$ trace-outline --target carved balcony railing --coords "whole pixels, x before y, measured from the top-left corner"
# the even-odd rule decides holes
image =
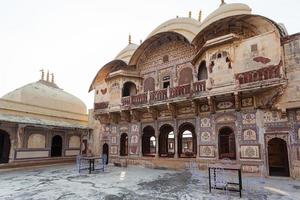
[[[147,93],[142,93],[144,94],[139,94],[131,97],[131,103],[134,105],[138,105],[147,103]]]
[[[126,106],[131,104],[131,96],[126,96],[128,97],[122,97],[121,102],[123,106]]]
[[[172,88],[170,88],[170,98],[174,98],[182,96],[188,96],[186,95],[191,94],[191,85],[189,84],[185,85],[183,85]]]
[[[96,103],[94,104],[94,108],[95,110],[100,109],[104,109],[108,108],[109,102],[99,102],[101,103]]]
[[[280,68],[281,70],[281,64],[278,64],[280,65],[266,67],[261,69],[245,72],[241,73],[236,75],[236,80],[237,78],[238,82],[240,85],[245,84],[252,83],[260,81],[268,80],[281,77]]]
[[[193,89],[195,93],[202,92],[206,90],[206,80],[201,81],[195,82],[193,84]]]
[[[166,100],[168,99],[167,90],[168,89],[161,89],[163,90],[159,90],[150,92],[150,101],[153,102]]]

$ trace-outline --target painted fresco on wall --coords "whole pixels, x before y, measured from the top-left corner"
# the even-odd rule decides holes
[[[225,102],[221,102],[217,103],[217,108],[218,110],[233,109],[234,107],[234,103],[231,101],[223,101]]]
[[[253,97],[248,97],[250,98],[243,98],[242,101],[242,107],[253,107],[254,106]]]
[[[215,155],[214,146],[200,146],[200,157],[211,157],[211,158],[215,157]]]
[[[134,155],[138,153],[138,146],[131,146],[130,149],[130,154]]]
[[[296,117],[297,121],[300,121],[300,110],[296,111]]]
[[[111,143],[113,144],[117,144],[117,137],[116,136],[112,136],[111,139]]]
[[[255,131],[251,129],[246,129],[248,130],[244,130],[243,133],[243,140],[246,141],[256,141],[257,139],[257,135]]]
[[[267,123],[285,122],[289,121],[287,120],[289,119],[285,116],[281,116],[279,112],[275,111],[266,111],[264,114],[264,122]]]
[[[209,110],[209,105],[208,104],[204,104],[200,106],[200,112],[208,112]]]
[[[243,172],[254,173],[258,173],[259,171],[259,166],[253,165],[244,165],[243,164],[242,169]]]
[[[211,134],[208,132],[202,132],[201,135],[201,141],[204,142],[210,142],[211,140]]]
[[[118,146],[111,146],[111,154],[113,155],[117,155],[118,153]]]
[[[253,113],[244,113],[242,116],[242,122],[245,126],[246,125],[256,124],[256,115]]]
[[[210,118],[202,118],[201,121],[201,127],[211,127],[211,125]]]
[[[133,144],[137,144],[138,142],[138,137],[139,139],[138,135],[132,135],[131,138],[130,143]]]
[[[259,159],[260,157],[260,150],[259,145],[242,145],[240,146],[241,152],[241,158],[246,159]]]

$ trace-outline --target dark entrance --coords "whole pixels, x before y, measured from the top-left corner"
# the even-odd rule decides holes
[[[155,131],[153,127],[149,126],[148,126],[143,129],[142,144],[142,152],[143,156],[155,156],[156,150],[156,144]]]
[[[288,152],[287,149],[287,145],[285,141],[279,138],[273,138],[275,139],[271,139],[268,143],[268,155],[269,171],[269,175],[272,176],[284,176],[288,177],[290,176],[289,171]]]
[[[62,155],[62,137],[58,135],[57,135],[52,138],[51,153],[51,157],[61,157]]]
[[[107,165],[109,161],[109,147],[107,143],[106,142],[103,146],[102,150],[102,154],[106,154],[107,158],[106,163]]]
[[[234,133],[232,129],[228,127],[223,127],[225,128],[220,129],[219,134],[219,157],[220,159],[227,158],[234,160],[236,159],[236,152],[235,137]]]
[[[120,143],[120,156],[127,156],[128,154],[128,135],[125,133],[124,132],[121,136]]]
[[[11,145],[10,142],[10,138],[8,133],[2,130],[0,130],[0,164],[3,163],[8,163],[9,161],[10,145]]]
[[[174,157],[175,151],[175,140],[174,131],[173,127],[167,124],[166,124],[162,126],[159,131],[160,131],[159,138],[159,156],[162,157]]]

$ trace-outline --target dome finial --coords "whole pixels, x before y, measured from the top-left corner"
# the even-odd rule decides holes
[[[42,69],[40,70],[41,74],[41,80],[44,80],[44,69]]]
[[[192,12],[190,10],[189,12],[189,18],[193,17],[192,16]]]
[[[202,18],[202,11],[200,10],[199,12],[198,21],[201,22]]]
[[[131,34],[129,32],[129,36],[128,41],[130,45],[131,43]]]
[[[47,70],[47,72],[46,81],[49,82],[49,70]]]
[[[220,6],[224,5],[225,4],[226,4],[225,0],[221,0],[221,5]]]

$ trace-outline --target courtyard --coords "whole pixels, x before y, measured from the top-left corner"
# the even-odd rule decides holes
[[[74,164],[47,167],[12,171],[4,171],[0,172],[0,199],[6,200],[53,199],[61,200],[66,199],[78,200],[85,199],[103,199],[107,200],[112,199],[126,199],[130,200],[134,199],[143,200],[165,199],[169,200],[178,199],[182,200],[197,199],[240,199],[238,194],[230,192],[226,196],[226,192],[213,190],[210,194],[208,190],[208,172],[190,169],[179,171],[145,168],[141,166],[132,166],[125,168],[110,166],[103,172],[96,172],[89,174],[86,172],[78,173]],[[300,182],[291,179],[254,177],[243,175],[243,196],[241,199],[272,199],[293,200],[300,199]]]

